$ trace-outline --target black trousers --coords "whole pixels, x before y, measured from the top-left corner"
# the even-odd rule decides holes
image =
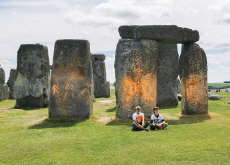
[[[138,123],[137,122],[133,122],[132,124],[133,128],[135,131],[139,131],[143,129],[142,128],[141,129],[139,125],[142,125],[142,122]],[[149,125],[151,123],[147,122],[146,122],[144,126],[144,129],[146,129]]]

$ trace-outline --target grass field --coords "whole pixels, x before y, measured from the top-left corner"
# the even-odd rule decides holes
[[[119,120],[114,118],[116,109],[115,102],[114,89],[112,89],[112,96],[109,98],[98,98],[94,104],[94,114],[90,119],[84,120],[53,120],[47,119],[48,113],[48,108],[36,109],[13,109],[16,100],[0,101],[0,164],[17,164],[30,165],[36,164],[40,165],[63,164],[114,164],[118,165],[133,164],[168,164],[205,164],[210,165],[215,164],[230,164],[230,104],[224,104],[230,100],[230,93],[217,93],[225,97],[217,101],[209,101],[209,115],[185,116],[180,116],[180,104],[177,106],[160,107],[160,112],[169,124],[167,130],[143,132],[131,132],[131,120]]]
[[[230,88],[230,83],[208,83],[209,89],[223,89]]]

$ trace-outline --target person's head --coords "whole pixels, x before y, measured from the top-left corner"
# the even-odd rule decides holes
[[[153,109],[153,113],[156,115],[160,114],[158,112],[159,108],[158,107],[154,107]]]
[[[136,109],[137,114],[139,114],[141,111],[141,107],[139,106],[137,106]]]

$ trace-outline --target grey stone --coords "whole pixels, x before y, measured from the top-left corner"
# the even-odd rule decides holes
[[[159,43],[171,44],[175,43],[179,43],[194,42],[199,41],[199,32],[196,30],[194,30],[186,28],[178,27],[175,25],[150,25],[136,26],[138,25],[132,26],[127,26],[121,26],[119,29],[119,33],[122,38],[126,38],[143,39],[150,39],[155,40]]]
[[[137,26],[138,28],[138,25],[123,25],[125,26],[120,26],[118,30],[119,33],[122,38],[129,38],[133,39],[134,37],[134,30]]]
[[[178,99],[177,95],[178,87],[177,82],[179,63],[179,57],[176,44],[158,44],[158,58],[157,77],[157,105],[177,105],[178,103]]]
[[[120,39],[117,45],[116,51],[115,62],[115,74],[116,78],[115,89],[116,96],[117,110],[116,116],[119,118],[130,118],[135,111],[135,106],[142,106],[142,112],[147,116],[151,116],[153,107],[157,106],[156,105],[157,83],[157,69],[158,53],[158,49],[157,42],[152,40],[148,40]]]
[[[9,98],[9,89],[7,84],[3,84],[5,85],[0,86],[0,101],[3,100],[8,100]]]
[[[226,102],[225,104],[230,104],[230,102]]]
[[[86,40],[56,40],[55,44],[51,77],[51,90],[50,94],[49,115],[50,118],[88,118],[92,114],[93,108],[93,76],[92,63],[90,49],[90,43]]]
[[[0,86],[3,86],[5,83],[5,72],[3,68],[2,68],[0,64]]]
[[[49,91],[50,85],[50,78],[49,80],[50,73],[50,69],[48,53],[48,48],[45,46],[38,44],[24,44],[22,45],[21,45],[17,53],[17,67],[16,76],[14,84],[14,92],[16,100],[16,107],[28,107],[39,108],[43,107],[48,106]],[[39,104],[35,103],[34,100],[38,100]],[[29,98],[31,98],[31,102],[30,100]]]
[[[208,92],[208,99],[211,100],[220,100],[221,96],[217,94],[210,92]]]
[[[7,84],[5,84],[5,72],[3,68],[2,68],[0,64],[0,101],[3,100],[7,100],[9,97],[9,90]]]
[[[104,59],[105,61],[105,55],[103,54],[92,54],[92,64],[93,70],[94,88],[94,95],[96,98],[103,97],[109,97],[110,95],[108,96],[106,91],[108,87],[107,85],[106,87],[106,69]]]
[[[183,45],[182,53],[180,57],[179,64],[179,72],[181,83],[181,88],[182,100],[181,105],[182,113],[185,114],[207,114],[208,112],[208,97],[207,90],[208,92],[207,79],[207,62],[206,55],[202,48],[197,44],[192,42],[193,43],[187,43]]]
[[[10,71],[10,75],[7,83],[10,90],[9,98],[11,99],[15,99],[16,97],[14,91],[14,85],[16,78],[16,69],[11,69]]]
[[[110,82],[108,80],[105,84],[105,97],[110,97]]]

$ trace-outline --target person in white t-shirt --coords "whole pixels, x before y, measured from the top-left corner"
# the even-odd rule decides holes
[[[168,125],[168,123],[166,123],[162,115],[160,114],[159,113],[159,109],[160,108],[156,107],[154,108],[153,109],[153,115],[151,116],[150,127],[151,130],[165,129]]]
[[[136,111],[132,116],[133,120],[132,127],[133,125],[133,130],[136,131],[141,131],[143,130],[148,131],[148,129],[145,129],[148,127],[149,123],[149,122],[144,123],[144,115],[141,111],[141,107],[139,106],[136,107]]]

